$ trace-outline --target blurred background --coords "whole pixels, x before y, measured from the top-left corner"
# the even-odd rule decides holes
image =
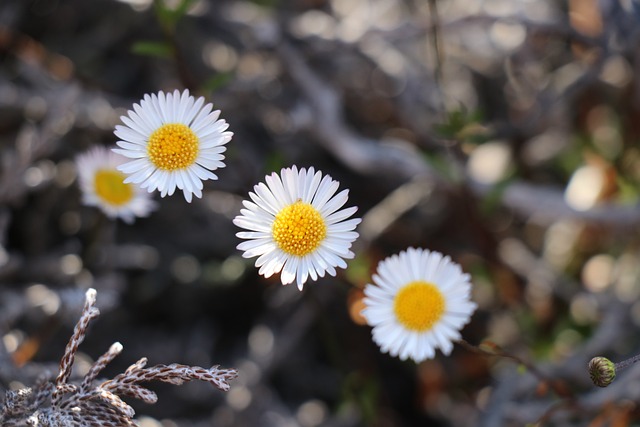
[[[89,287],[97,288],[101,315],[92,325],[75,364],[78,376],[116,340],[125,350],[103,373],[110,378],[144,355],[150,363],[235,366],[241,373],[225,394],[207,384],[149,385],[160,397],[156,406],[133,401],[142,427],[259,426],[413,426],[632,425],[640,421],[640,369],[630,367],[606,390],[592,386],[585,365],[596,354],[619,361],[640,351],[639,326],[640,121],[639,46],[640,2],[633,0],[91,0],[1,0],[0,15],[0,391],[31,384],[46,368],[55,373]],[[145,93],[186,88],[214,103],[234,134],[217,181],[206,181],[204,196],[188,205],[180,194],[160,199],[158,211],[132,225],[106,219],[98,209],[82,206],[73,158],[94,145],[114,146],[114,125]],[[258,276],[252,260],[241,259],[233,220],[247,194],[267,174],[294,165],[319,169],[350,189],[349,206],[356,205],[363,220],[348,269],[305,286],[304,292]],[[363,290],[380,260],[411,246],[444,252],[471,274],[478,310],[462,333],[471,346],[457,345],[452,355],[416,364],[381,355],[360,315]]]

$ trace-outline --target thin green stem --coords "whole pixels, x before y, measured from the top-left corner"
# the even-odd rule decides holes
[[[178,22],[186,13],[189,6],[193,0],[182,0],[177,10],[168,15],[167,14],[166,6],[163,0],[155,0],[154,4],[156,13],[156,17],[166,42],[170,48],[173,62],[176,68],[177,75],[183,86],[193,92],[197,89],[197,84],[184,57],[176,36]]]

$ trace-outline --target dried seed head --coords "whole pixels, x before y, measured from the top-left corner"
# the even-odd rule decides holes
[[[589,363],[588,368],[591,379],[594,384],[600,387],[606,387],[612,383],[616,376],[616,369],[615,364],[605,357],[594,357]]]

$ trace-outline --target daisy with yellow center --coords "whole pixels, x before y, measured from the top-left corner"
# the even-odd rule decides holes
[[[364,288],[366,308],[361,312],[369,325],[373,327],[372,334],[374,342],[381,347],[381,351],[404,360],[411,358],[417,362],[434,357],[436,348],[440,349],[444,355],[449,355],[453,347],[453,341],[461,338],[460,331],[464,325],[468,323],[477,306],[470,299],[471,287],[469,275],[462,272],[460,266],[438,252],[421,249],[410,248],[380,262],[373,277],[374,284],[369,284]]]
[[[282,169],[280,175],[273,173],[265,178],[266,183],[259,183],[249,195],[251,201],[245,200],[240,214],[233,221],[235,225],[248,231],[238,232],[237,237],[248,240],[237,245],[245,258],[258,257],[256,264],[260,274],[269,277],[276,273],[281,273],[281,282],[285,285],[295,281],[300,291],[309,277],[314,281],[328,273],[335,277],[336,267],[347,268],[344,259],[354,258],[350,248],[358,233],[354,231],[361,219],[348,219],[357,211],[356,206],[340,210],[347,201],[348,189],[335,194],[340,184],[327,175],[323,177],[321,172],[294,167]]]
[[[132,223],[136,217],[146,217],[155,207],[155,203],[147,192],[143,191],[137,185],[130,183],[125,183],[126,176],[116,168],[128,160],[105,147],[94,147],[86,153],[79,155],[76,159],[79,183],[82,193],[83,203],[90,206],[97,206],[110,218],[119,218],[128,223]]]
[[[196,100],[186,89],[181,93],[177,90],[167,94],[161,91],[157,94],[145,95],[139,104],[134,104],[127,116],[121,116],[124,125],[117,125],[114,134],[120,139],[114,151],[133,160],[123,165],[118,169],[128,175],[126,181],[135,183],[151,192],[157,189],[163,197],[173,194],[176,188],[181,189],[187,202],[191,202],[193,193],[198,198],[202,197],[203,181],[210,179],[216,181],[217,177],[212,171],[225,166],[223,153],[226,149],[225,144],[231,140],[233,133],[226,131],[228,125],[225,120],[219,119],[220,110],[213,111],[212,103],[204,105],[205,99],[201,97]]]

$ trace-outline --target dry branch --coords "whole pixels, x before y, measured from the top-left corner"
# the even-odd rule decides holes
[[[0,413],[0,425],[7,427],[40,426],[45,427],[75,427],[85,426],[120,427],[135,426],[134,416],[135,412],[120,396],[132,397],[148,403],[155,403],[157,399],[155,393],[139,385],[141,382],[160,381],[178,385],[194,380],[198,380],[208,382],[220,390],[227,391],[230,387],[228,382],[237,376],[236,369],[219,369],[217,365],[207,369],[199,367],[176,364],[155,366],[145,369],[146,357],[131,366],[123,373],[94,387],[91,386],[99,372],[121,352],[122,346],[117,342],[92,365],[85,377],[78,384],[69,382],[71,371],[77,350],[86,335],[89,322],[99,315],[98,309],[94,307],[96,300],[96,291],[90,288],[86,293],[85,304],[79,321],[61,359],[58,375],[54,383],[47,381],[42,381],[32,388],[25,388],[7,392]]]

